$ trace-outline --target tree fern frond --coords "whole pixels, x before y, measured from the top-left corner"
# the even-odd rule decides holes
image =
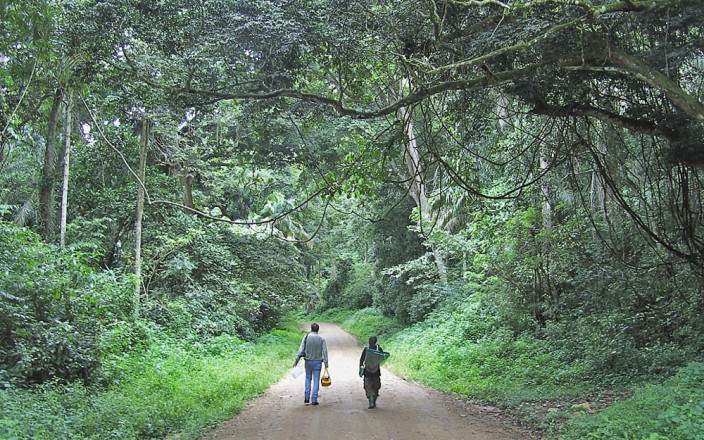
[[[35,209],[31,199],[24,202],[17,211],[14,217],[14,222],[21,226],[26,226],[37,221],[36,209]]]

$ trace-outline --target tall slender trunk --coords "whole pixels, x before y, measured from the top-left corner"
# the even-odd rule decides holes
[[[181,182],[183,191],[182,194],[182,202],[185,207],[192,209],[194,208],[192,189],[192,183],[194,177],[189,168],[183,161],[176,164],[176,168],[180,182]],[[181,148],[180,147],[182,137],[179,131],[176,135],[177,150]],[[219,145],[219,121],[216,125],[216,145]],[[189,209],[183,209],[186,213],[190,214]]]
[[[540,181],[540,187],[542,198],[542,205],[543,227],[546,229],[551,229],[553,225],[553,211],[551,199],[551,190],[546,172],[549,167],[549,163],[546,157],[546,152],[543,148],[540,153],[539,163],[541,176],[543,175]]]
[[[462,276],[463,280],[468,278],[467,274],[468,270],[468,266],[467,259],[468,257],[467,252],[463,252],[462,257]]]
[[[603,186],[599,175],[597,170],[593,169],[591,173],[590,192],[590,209],[593,215],[601,212],[603,204],[604,199]]]
[[[45,146],[44,161],[42,171],[42,176],[39,191],[39,210],[42,235],[47,241],[52,234],[53,224],[53,202],[54,182],[56,171],[56,155],[55,146],[57,125],[62,97],[62,93],[61,89],[57,89],[54,95],[53,101],[49,116]]]
[[[134,270],[136,283],[135,284],[133,311],[135,318],[138,318],[140,313],[141,277],[142,225],[145,194],[144,187],[146,168],[146,161],[149,131],[149,123],[146,118],[142,121],[140,145],[138,173],[139,182],[137,182],[137,195],[134,232],[135,236],[135,265]]]
[[[432,215],[428,199],[425,185],[423,181],[420,154],[414,132],[410,110],[403,107],[399,109],[399,113],[404,125],[405,138],[404,147],[404,157],[409,173],[409,192],[420,212],[420,225],[426,218],[430,219]],[[446,285],[448,281],[447,274],[447,268],[444,258],[438,249],[433,245],[431,249],[438,272],[442,283]],[[401,90],[403,90],[405,81],[401,80]]]
[[[68,200],[69,173],[70,169],[71,138],[72,118],[71,112],[72,110],[72,98],[70,92],[66,95],[66,99],[64,137],[63,164],[63,175],[61,199],[60,220],[60,246],[64,249],[66,242],[67,206]]]
[[[183,204],[187,207],[193,209],[194,206],[193,201],[192,185],[193,181],[193,174],[189,172],[187,168],[182,168],[180,179],[182,183],[183,187]]]

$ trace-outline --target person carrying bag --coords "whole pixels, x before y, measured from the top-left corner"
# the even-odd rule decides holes
[[[325,387],[329,387],[332,383],[330,375],[327,367],[326,367],[323,372],[322,376],[321,377],[321,386]]]
[[[304,337],[299,348],[296,359],[293,365],[295,367],[302,357],[305,359],[305,373],[304,400],[304,404],[319,405],[318,401],[319,385],[322,384],[321,377],[321,372],[322,366],[324,363],[327,376],[327,381],[330,381],[328,370],[329,369],[327,347],[325,339],[318,334],[319,326],[316,322],[311,325],[311,332]]]
[[[390,355],[381,348],[377,343],[377,336],[370,337],[368,346],[364,347],[360,358],[359,369],[359,375],[364,378],[363,383],[364,388],[369,405],[368,409],[376,408],[376,403],[381,385],[380,377],[381,373],[380,367]]]

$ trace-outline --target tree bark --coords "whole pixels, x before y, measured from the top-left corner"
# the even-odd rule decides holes
[[[182,168],[181,173],[180,179],[182,183],[183,187],[183,202],[184,206],[192,209],[194,208],[192,188],[193,174],[189,172],[186,168]]]
[[[638,79],[663,92],[672,102],[676,106],[685,113],[700,122],[704,122],[704,104],[695,96],[682,89],[679,84],[671,79],[666,75],[648,65],[648,64],[637,57],[632,56],[621,50],[617,49],[609,49],[610,59],[618,66],[622,68]]]
[[[54,225],[52,216],[54,195],[53,195],[56,170],[56,156],[55,145],[57,125],[62,97],[62,91],[58,88],[54,95],[52,107],[49,115],[44,157],[44,161],[42,171],[42,177],[39,190],[39,211],[40,215],[41,231],[45,241],[49,239],[52,234],[52,230]]]
[[[69,92],[66,97],[64,136],[63,163],[63,175],[61,199],[60,220],[60,244],[61,248],[65,248],[66,240],[67,207],[68,199],[68,193],[70,164],[71,142],[72,114],[71,116],[72,106],[72,100],[71,95]]]
[[[546,152],[544,148],[540,151],[539,165],[542,177],[540,181],[540,187],[542,198],[542,209],[543,225],[544,229],[551,229],[553,225],[553,211],[551,199],[551,190],[546,172],[549,167],[549,163],[546,157]]]
[[[149,123],[146,118],[142,121],[139,157],[138,173],[139,182],[137,182],[137,199],[136,203],[134,232],[135,236],[135,265],[134,269],[135,279],[135,287],[133,303],[133,313],[135,318],[138,318],[140,313],[140,302],[142,277],[141,272],[142,231],[143,227],[142,223],[143,219],[144,205],[145,196],[144,187],[146,168],[146,161],[149,131]]]
[[[405,137],[404,148],[404,158],[409,174],[409,192],[419,210],[420,215],[419,224],[422,226],[423,219],[432,217],[432,215],[425,185],[423,181],[420,154],[418,149],[410,112],[407,108],[403,107],[398,110],[404,126]],[[440,252],[435,246],[431,246],[431,249],[441,282],[446,285],[448,281],[447,274],[447,268],[444,258]],[[401,80],[401,90],[403,88],[405,81]]]

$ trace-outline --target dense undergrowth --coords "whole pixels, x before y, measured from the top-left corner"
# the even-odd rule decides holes
[[[371,308],[354,311],[334,309],[316,315],[316,319],[338,322],[362,341],[370,335],[379,334],[382,346],[393,354],[387,366],[398,374],[441,390],[496,404],[552,436],[568,439],[652,439],[687,440],[704,438],[704,385],[704,364],[692,361],[670,378],[648,377],[654,383],[646,384],[644,377],[621,378],[621,382],[614,376],[593,374],[591,363],[585,360],[571,360],[554,343],[525,335],[515,336],[501,328],[486,324],[491,320],[478,316],[474,307],[467,302],[439,308],[424,321],[407,327]],[[625,398],[611,405],[614,398]]]
[[[224,228],[214,227],[192,238],[181,234],[177,251],[162,263],[168,268],[159,276],[159,288],[153,287],[149,296],[140,298],[140,315],[134,313],[133,278],[118,271],[98,270],[92,254],[75,248],[62,249],[41,242],[36,234],[27,229],[0,222],[0,439],[94,439],[195,438],[207,427],[232,416],[245,401],[263,391],[286,370],[299,341],[299,332],[294,322],[278,323],[290,298],[280,294],[291,280],[270,279],[256,271],[257,260],[246,253],[257,247],[262,258],[276,245],[258,245],[255,239]],[[272,255],[268,264],[277,264]]]
[[[198,437],[204,429],[230,417],[241,408],[245,401],[262,392],[288,369],[291,356],[299,341],[299,332],[294,324],[289,322],[252,342],[246,342],[234,337],[215,338],[207,343],[192,345],[170,338],[163,334],[153,335],[154,343],[146,351],[118,356],[107,360],[101,372],[112,385],[106,387],[83,385],[80,381],[67,384],[48,383],[32,388],[11,388],[0,391],[0,438],[9,440],[20,439],[123,439],[162,438],[169,435],[183,439]]]
[[[687,440],[704,438],[704,363],[694,362],[681,369],[672,377],[660,383],[645,385],[637,388],[632,398],[614,404],[596,415],[579,416],[570,421],[565,431],[564,439],[637,439],[660,440]]]

